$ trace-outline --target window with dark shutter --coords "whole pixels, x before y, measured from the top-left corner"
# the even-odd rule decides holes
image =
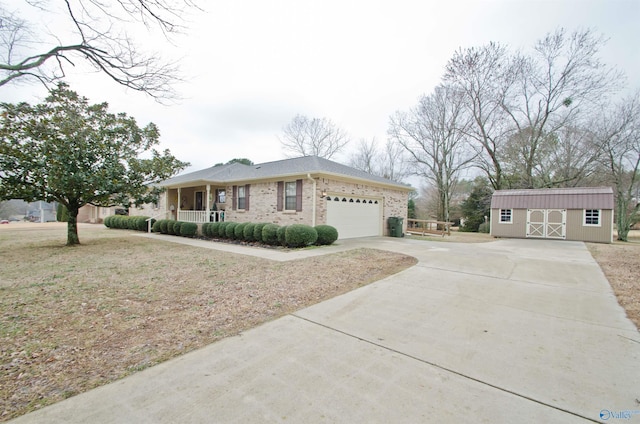
[[[277,184],[277,202],[276,207],[277,205],[277,211],[281,211],[283,210],[284,190],[284,182],[282,181],[278,181]]]
[[[302,212],[302,183],[303,185],[302,179],[300,179],[296,181],[296,211],[300,212],[301,210]]]

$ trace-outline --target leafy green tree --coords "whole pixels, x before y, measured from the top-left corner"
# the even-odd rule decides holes
[[[416,219],[417,215],[416,214],[416,207],[414,199],[409,199],[408,201],[408,205],[407,218],[410,219]]]
[[[77,217],[79,209],[86,204],[107,207],[118,205],[129,206],[156,202],[161,190],[153,185],[170,177],[190,164],[178,160],[167,150],[161,153],[154,148],[159,142],[159,130],[152,122],[141,129],[133,118],[123,113],[109,113],[107,103],[90,105],[87,99],[78,95],[62,82],[50,94],[43,103],[36,105],[2,103],[0,109],[0,200],[11,199],[57,201],[68,210],[67,245],[79,244],[77,229]]]
[[[225,163],[220,162],[220,163],[215,164],[214,167],[236,163],[238,163],[250,166],[255,164],[252,161],[246,158],[234,158]]]
[[[462,202],[461,207],[462,214],[464,218],[464,224],[461,228],[461,231],[472,232],[477,232],[481,224],[485,222],[485,215],[487,218],[490,214],[490,207],[492,192],[492,190],[487,179],[479,177],[474,182],[474,186],[468,198]]]

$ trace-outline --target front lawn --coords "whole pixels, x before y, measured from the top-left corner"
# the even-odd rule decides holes
[[[0,284],[0,420],[6,420],[114,380],[281,316],[383,278],[415,264],[415,259],[404,255],[369,249],[363,249],[288,262],[274,262],[257,258],[132,236],[130,232],[109,230],[101,226],[80,226],[81,247],[64,247],[66,228],[60,224],[17,224],[0,227],[0,254],[2,270]]]

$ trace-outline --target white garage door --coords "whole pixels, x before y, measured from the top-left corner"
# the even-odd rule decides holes
[[[382,235],[382,205],[380,200],[362,197],[340,196],[327,196],[327,224],[337,228],[340,239],[371,236],[378,236]]]

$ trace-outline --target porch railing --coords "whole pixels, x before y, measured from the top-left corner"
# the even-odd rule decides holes
[[[216,222],[220,222],[224,221],[224,211],[210,211],[208,216],[206,211],[186,210],[180,210],[178,213],[178,220],[180,221],[197,223]]]

